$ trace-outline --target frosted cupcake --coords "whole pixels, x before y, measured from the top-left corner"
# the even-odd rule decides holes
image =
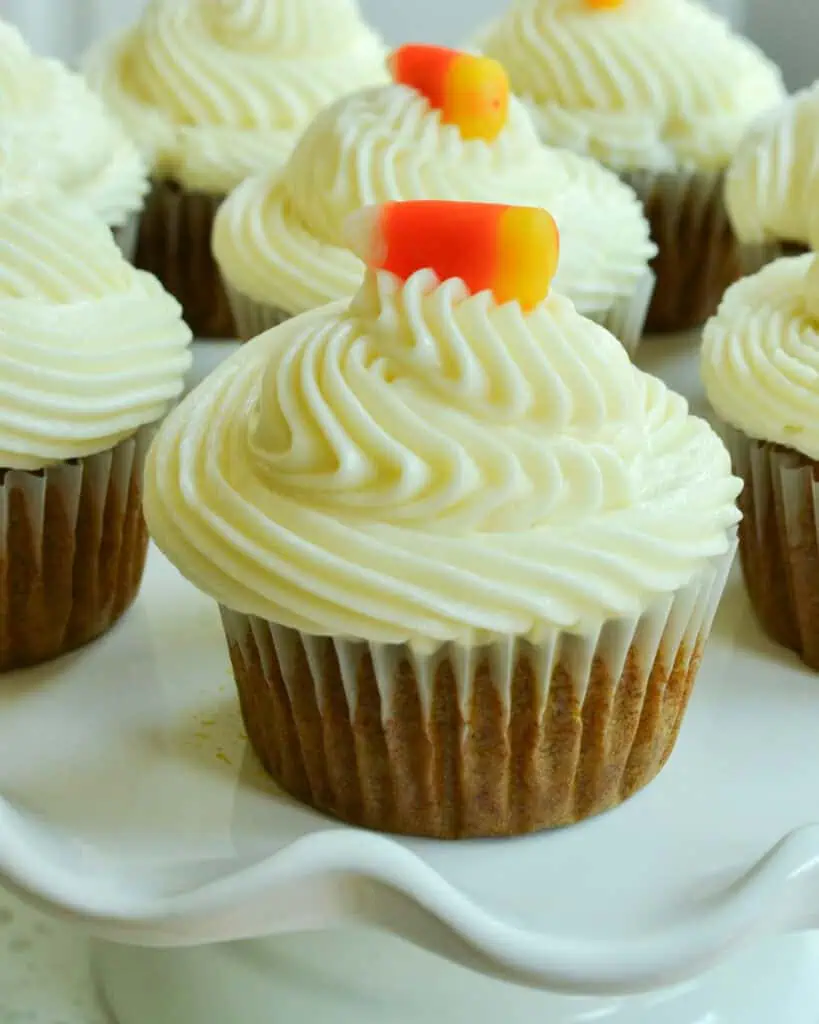
[[[384,78],[384,50],[379,38],[362,23],[355,0],[151,0],[138,24],[102,46],[88,60],[88,74],[139,143],[151,162],[155,182],[143,227],[139,264],[155,273],[180,300],[195,334],[222,337],[233,333],[230,312],[209,252],[212,219],[221,199],[249,174],[285,161],[302,130],[322,108],[343,94]]]
[[[811,88],[797,94],[751,129],[737,150],[727,176],[726,187],[726,203],[733,228],[740,241],[756,250],[763,245],[774,255],[780,250],[792,254],[809,249],[812,239],[819,238],[819,162],[815,156],[819,147],[819,82]]]
[[[618,804],[653,779],[672,752],[733,553],[739,482],[731,476],[729,455],[707,424],[690,416],[684,400],[633,366],[620,342],[548,287],[557,254],[554,222],[545,211],[484,205],[409,203],[363,212],[349,230],[359,252],[372,267],[358,296],[292,319],[244,346],[168,417],[152,447],[146,471],[146,516],[157,544],[191,581],[220,603],[249,738],[270,774],[293,795],[348,822],[387,831],[449,838],[523,833],[580,820]]]
[[[542,146],[523,106],[510,98],[506,72],[494,61],[433,47],[405,46],[390,61],[395,82],[348,96],[319,116],[305,134],[284,170],[249,179],[233,193],[218,214],[214,234],[214,253],[233,304],[240,336],[247,339],[285,318],[355,293],[360,285],[363,264],[344,244],[345,218],[365,205],[378,202],[435,199],[510,203],[549,207],[563,232],[564,246],[557,284],[585,314],[607,325],[633,353],[640,338],[654,280],[648,266],[654,252],[643,211],[633,191],[591,160]]]
[[[819,668],[819,263],[813,254],[775,261],[757,275],[743,280],[728,292],[717,316],[706,326],[702,357],[703,378],[710,402],[726,426],[736,470],[746,481],[741,503],[744,518],[740,531],[740,554],[749,593],[760,622],[774,639],[795,651],[815,670]]]
[[[41,186],[60,188],[70,200],[82,201],[113,230],[124,253],[132,257],[136,238],[137,219],[148,187],[146,167],[136,148],[81,77],[54,60],[34,56],[16,29],[0,20],[0,182],[5,187],[23,186],[30,190]]]
[[[91,641],[109,628],[135,599],[142,576],[148,540],[141,509],[143,463],[153,427],[181,392],[189,361],[190,332],[182,321],[178,304],[148,275],[135,271],[120,254],[107,227],[81,206],[66,204],[61,193],[31,197],[6,193],[0,200],[0,672],[47,660]]]
[[[751,43],[732,32],[725,20],[694,0],[518,0],[479,40],[480,47],[506,65],[514,88],[530,107],[543,140],[594,157],[622,174],[642,196],[659,251],[655,266],[658,281],[647,327],[653,331],[677,330],[701,324],[715,309],[726,287],[740,275],[740,257],[723,207],[723,175],[745,131],[758,116],[784,99],[785,91],[779,70]]]

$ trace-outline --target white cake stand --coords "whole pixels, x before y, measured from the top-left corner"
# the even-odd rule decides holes
[[[731,580],[677,751],[660,779],[626,806],[582,826],[517,841],[450,844],[389,839],[342,826],[289,801],[267,780],[246,748],[216,606],[189,586],[157,552],[152,552],[143,595],[125,621],[106,639],[60,663],[3,678],[0,703],[0,879],[44,910],[76,923],[94,937],[95,968],[101,991],[121,1024],[419,1024],[424,1021],[577,1024],[815,1024],[819,1019],[819,940],[806,932],[819,922],[819,680],[759,634],[737,573]],[[646,360],[700,406],[692,341],[646,343]],[[211,346],[199,353],[199,373],[224,350]]]

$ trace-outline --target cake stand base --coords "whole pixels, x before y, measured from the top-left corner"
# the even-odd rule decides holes
[[[340,932],[172,951],[97,944],[94,950],[95,973],[103,996],[118,1024],[224,1024],[228,1021],[256,1024],[422,1024],[441,1020],[451,1024],[533,1024],[534,1020],[558,1024],[775,1024],[817,1024],[819,1020],[819,935],[781,938],[760,946],[697,981],[659,993],[617,1000],[567,998],[509,986],[452,967],[393,938],[369,932]]]

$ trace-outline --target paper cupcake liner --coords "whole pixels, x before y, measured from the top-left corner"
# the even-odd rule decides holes
[[[631,357],[634,357],[644,334],[646,321],[656,283],[655,274],[650,269],[640,279],[632,295],[621,297],[603,315],[595,315],[590,318],[603,326],[619,339]]]
[[[288,793],[319,810],[350,823],[382,831],[448,839],[516,835],[576,822],[614,807],[648,784],[665,764],[673,750],[735,550],[710,563],[691,585],[666,598],[637,620],[607,623],[595,637],[582,638],[558,631],[540,646],[513,637],[491,646],[471,649],[448,645],[426,658],[409,648],[310,636],[222,608],[222,615],[249,739],[267,771]]]
[[[123,224],[112,228],[112,233],[117,244],[126,260],[132,264],[135,260],[140,227],[141,211],[133,211]]]
[[[153,431],[151,426],[104,453],[61,464],[39,471],[0,470],[0,673],[46,661],[84,645],[109,629],[129,607],[139,592],[149,542],[141,508],[143,465]]]
[[[715,312],[727,288],[743,275],[740,247],[729,221],[723,198],[724,175],[720,173],[636,171],[622,174],[623,179],[635,190],[643,203],[658,250],[653,266],[657,281],[646,322],[646,333],[660,333],[686,330],[700,326]]]
[[[618,298],[608,310],[591,318],[606,328],[620,340],[632,357],[639,346],[655,283],[654,273],[649,270],[638,282],[633,294]],[[261,303],[244,295],[225,280],[224,285],[229,301],[240,340],[247,341],[291,318],[291,314],[276,306]]]
[[[279,307],[262,303],[245,296],[225,280],[224,286],[230,305],[236,329],[236,333],[240,341],[248,341],[291,318],[292,314],[286,312]]]
[[[780,644],[798,653],[808,666],[819,672],[819,464],[794,450],[752,439],[734,428],[725,428],[725,436],[732,454],[735,471],[746,483],[740,503],[744,518],[740,530],[740,556],[749,596],[757,616],[767,633]]]
[[[183,317],[197,338],[234,338],[235,332],[231,311],[211,249],[211,236],[214,217],[224,197],[187,191],[172,181],[155,181],[146,202],[142,217],[136,259],[137,266],[154,274],[183,307]]]
[[[753,245],[743,245],[740,250],[743,275],[748,276],[755,274],[772,262],[783,257],[791,257],[803,255],[810,251],[808,247],[804,245],[782,241]]]

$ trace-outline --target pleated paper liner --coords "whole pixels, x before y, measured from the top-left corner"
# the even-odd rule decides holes
[[[539,646],[515,638],[472,650],[448,644],[432,656],[420,656],[410,648],[310,636],[222,608],[222,615],[248,736],[268,773],[290,794],[313,807],[352,824],[387,832],[449,839],[517,835],[576,822],[616,806],[650,782],[664,766],[673,750],[735,551],[733,538],[729,554],[710,562],[690,585],[662,600],[637,620],[607,623],[597,635],[585,639],[557,631]]]
[[[631,356],[635,354],[643,334],[643,329],[654,286],[654,275],[650,270],[639,280],[633,294],[619,297],[608,310],[592,318],[605,327],[620,340]],[[245,296],[225,280],[224,284],[230,303],[239,339],[246,342],[289,319],[293,316],[277,306],[262,303]]]
[[[182,306],[185,320],[197,338],[235,338],[235,328],[229,304],[211,250],[211,236],[214,217],[224,197],[189,191],[171,181],[154,181],[142,215],[136,261],[138,267],[154,274]]]
[[[794,450],[752,439],[734,428],[724,428],[736,471],[746,483],[740,503],[744,518],[740,531],[740,556],[747,587],[755,613],[767,633],[780,644],[796,652],[810,668],[819,671],[819,463]]]
[[[746,276],[753,275],[775,260],[782,258],[789,258],[801,256],[809,252],[809,248],[804,244],[785,241],[771,241],[754,245],[744,245],[741,250],[743,271]]]
[[[760,269],[769,257],[764,248],[741,247],[731,227],[724,201],[724,174],[693,171],[660,172],[636,171],[622,174],[622,179],[636,191],[642,202],[651,227],[651,236],[658,248],[658,254],[652,264],[657,281],[645,326],[646,333],[664,333],[689,330],[700,326],[715,313],[726,290],[744,274]]]
[[[80,647],[110,629],[136,598],[142,578],[148,545],[147,531],[142,516],[142,477],[145,458],[154,427],[144,429],[111,450],[79,460],[62,463],[38,472],[0,469],[0,672],[44,662]]]
[[[244,295],[227,282],[223,280],[223,285],[227,294],[236,328],[237,335],[240,341],[249,341],[270,329],[292,318],[291,314],[276,306],[259,302]]]

